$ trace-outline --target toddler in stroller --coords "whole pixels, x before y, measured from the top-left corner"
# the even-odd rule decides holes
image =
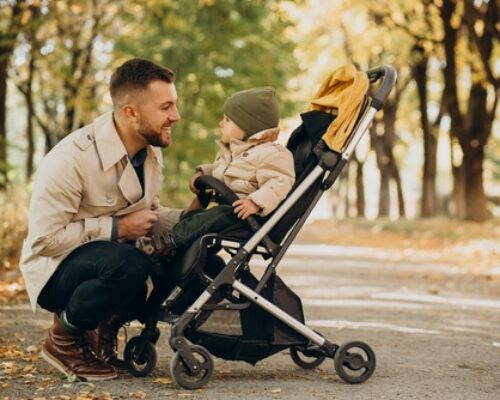
[[[153,233],[151,237],[142,237],[137,240],[136,246],[148,254],[168,262],[173,255],[186,249],[198,238],[208,233],[221,231],[252,215],[266,216],[274,210],[290,191],[295,179],[293,156],[291,152],[275,141],[279,133],[279,107],[274,89],[270,87],[261,87],[238,92],[228,98],[223,107],[224,115],[220,123],[221,139],[217,142],[219,149],[214,163],[201,165],[191,179],[190,186],[194,193],[200,192],[194,186],[195,179],[202,175],[214,177],[226,183],[239,198],[232,204],[223,204],[207,209],[194,209],[184,215],[171,232],[163,232]],[[198,207],[206,206],[210,198],[201,194],[202,201],[194,202]]]
[[[396,73],[391,66],[378,67],[365,73],[356,71],[353,66],[345,66],[334,72],[322,86],[312,104],[312,110],[301,115],[302,123],[291,135],[287,147],[293,154],[296,179],[291,191],[277,209],[264,219],[258,220],[252,216],[216,234],[207,234],[198,239],[183,253],[176,256],[167,270],[169,284],[156,285],[148,300],[150,310],[145,317],[145,325],[140,335],[130,339],[126,345],[124,357],[128,369],[134,376],[146,376],[154,369],[156,362],[156,343],[159,337],[158,322],[166,322],[172,325],[169,344],[175,353],[171,360],[170,369],[173,380],[182,387],[190,389],[200,388],[209,381],[214,368],[212,355],[231,360],[242,360],[254,363],[288,347],[293,361],[302,368],[314,368],[327,358],[333,358],[336,373],[347,383],[362,383],[372,375],[376,365],[375,354],[366,343],[355,341],[338,346],[305,325],[300,298],[291,291],[276,274],[276,268],[322,194],[333,184],[377,112],[382,108],[396,80]],[[230,205],[239,198],[222,182],[210,176],[199,176],[194,183],[199,190],[213,189]],[[252,259],[260,255],[269,263],[261,277],[257,280],[252,273]],[[382,83],[371,99],[368,95],[369,82],[373,83],[381,79]],[[217,254],[222,250],[229,254],[229,260],[225,261]]]

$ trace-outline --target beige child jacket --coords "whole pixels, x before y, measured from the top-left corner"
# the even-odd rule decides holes
[[[218,141],[220,149],[216,156],[214,163],[200,165],[197,169],[224,182],[229,187],[241,198],[249,198],[262,209],[258,215],[265,216],[272,212],[286,196],[290,190],[295,180],[294,164],[293,157],[290,151],[281,145],[275,142],[279,132],[279,128],[273,128],[256,133],[246,141],[232,139],[228,146]]]

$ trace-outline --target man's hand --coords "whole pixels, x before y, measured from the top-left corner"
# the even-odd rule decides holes
[[[194,181],[199,177],[203,175],[204,174],[200,171],[198,171],[194,173],[190,179],[189,183],[189,187],[192,192],[196,194],[200,193],[199,192],[199,188],[198,190],[194,185]]]
[[[146,235],[154,224],[159,220],[158,212],[148,209],[144,209],[122,216],[116,218],[118,226],[118,238],[122,239],[135,240],[142,236]]]
[[[239,199],[232,203],[232,205],[234,208],[234,212],[239,218],[244,220],[250,216],[251,215],[257,213],[260,209],[261,208],[252,201],[253,200],[247,199]]]

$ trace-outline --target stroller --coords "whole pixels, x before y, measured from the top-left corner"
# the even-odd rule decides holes
[[[396,81],[396,73],[391,66],[382,66],[366,72],[370,84],[383,80],[372,99],[364,92],[361,107],[341,152],[331,150],[322,138],[335,117],[332,113],[316,110],[302,114],[302,124],[291,135],[287,147],[293,153],[297,179],[290,193],[277,209],[266,219],[252,217],[221,232],[202,236],[183,254],[176,257],[167,270],[168,276],[154,283],[154,288],[148,299],[148,311],[143,319],[144,326],[140,334],[130,339],[125,346],[124,357],[127,368],[133,376],[148,376],[156,366],[157,356],[155,345],[159,338],[158,321],[172,324],[169,344],[175,353],[170,362],[171,376],[176,383],[186,389],[199,389],[208,382],[214,370],[212,355],[229,360],[242,360],[253,364],[284,349],[290,349],[291,358],[299,366],[306,369],[315,368],[327,358],[333,358],[336,373],[346,382],[353,384],[365,382],[375,370],[376,362],[374,351],[365,342],[355,341],[338,346],[305,325],[301,300],[276,274],[277,266],[323,193],[332,186],[377,112],[382,108]],[[205,201],[209,189],[222,201],[230,204],[238,198],[224,183],[211,177],[200,176],[194,184],[200,189]],[[268,265],[258,280],[252,273],[253,257],[262,257]],[[227,255],[226,262],[219,254],[221,250]]]

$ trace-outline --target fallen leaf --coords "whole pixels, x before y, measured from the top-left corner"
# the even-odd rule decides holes
[[[154,380],[153,383],[164,384],[171,384],[172,382],[173,381],[169,378],[158,378]]]

